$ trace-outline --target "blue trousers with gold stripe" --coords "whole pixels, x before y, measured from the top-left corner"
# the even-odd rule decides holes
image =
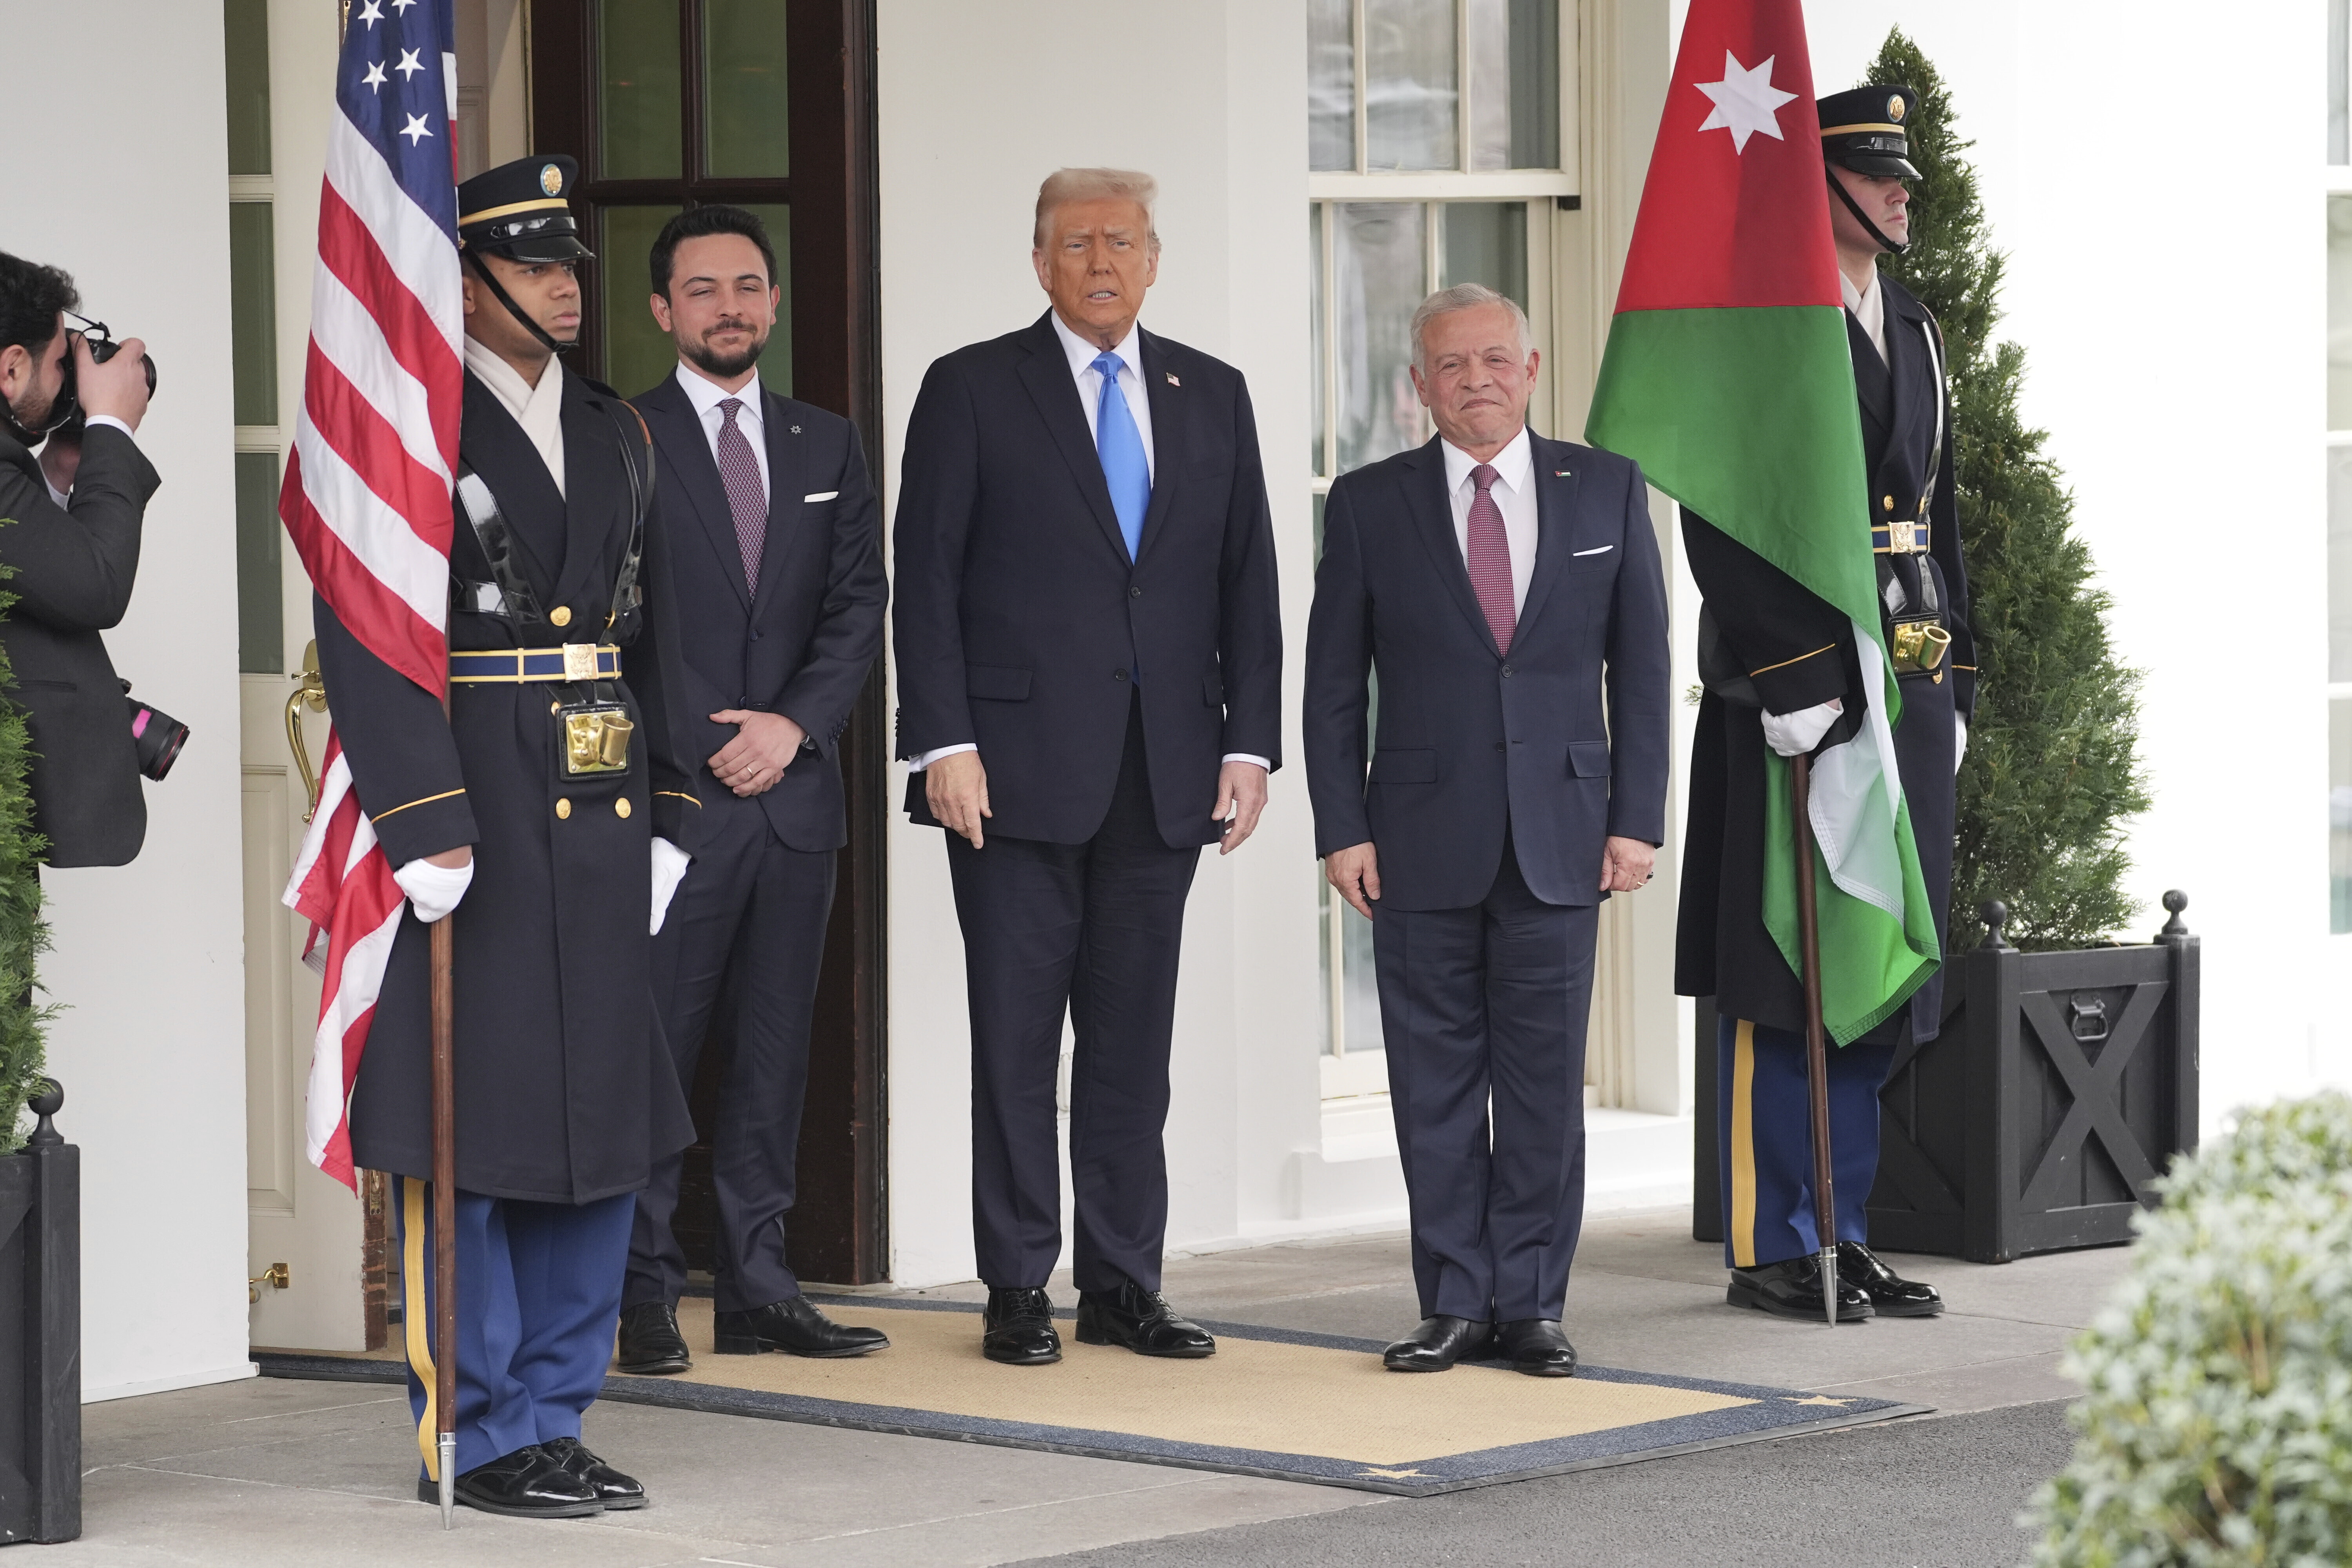
[[[523,1447],[552,1438],[580,1436],[582,1413],[597,1396],[612,1357],[635,1198],[629,1193],[580,1205],[494,1198],[461,1191],[457,1194],[457,1465],[461,1474]],[[431,1212],[427,1183],[397,1177],[408,1389],[427,1479],[436,1480]]]
[[[1727,1264],[1742,1268],[1767,1266],[1820,1251],[1812,1176],[1809,1090],[1804,1035],[1723,1016],[1717,1025],[1718,1113]],[[1867,1241],[1865,1205],[1874,1181],[1879,1153],[1879,1094],[1892,1062],[1894,1045],[1856,1043],[1827,1051],[1829,1115],[1838,1240]]]

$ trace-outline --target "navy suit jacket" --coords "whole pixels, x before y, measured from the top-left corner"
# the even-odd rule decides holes
[[[950,744],[975,742],[988,774],[992,834],[1067,845],[1089,840],[1108,815],[1138,680],[1157,826],[1171,848],[1216,841],[1213,811],[1221,757],[1241,752],[1279,763],[1282,648],[1274,547],[1254,416],[1243,376],[1228,364],[1147,331],[1139,334],[1153,428],[1154,479],[1138,560],[1129,562],[1075,381],[1048,313],[1024,331],[954,352],[931,365],[912,413],[902,467],[896,533],[898,755],[910,758]],[[920,773],[911,777],[906,808],[917,822],[932,823]]]
[[[731,792],[710,773],[708,760],[736,736],[737,729],[707,717],[727,709],[773,711],[799,724],[812,743],[758,801],[778,837],[793,850],[835,850],[847,841],[838,742],[881,645],[888,590],[881,556],[879,505],[854,426],[836,415],[762,389],[770,505],[756,593],[747,584],[731,510],[709,441],[689,399],[673,375],[633,400],[652,431],[664,472],[652,526],[653,563],[671,585],[666,599],[677,622],[661,632],[684,666],[680,710],[699,797],[719,803]]]
[[[1606,836],[1662,843],[1671,740],[1666,605],[1660,563],[1639,468],[1621,456],[1531,436],[1539,522],[1536,563],[1507,658],[1499,652],[1474,594],[1454,529],[1439,440],[1342,476],[1328,494],[1307,647],[1303,737],[1318,855],[1369,841],[1377,847],[1383,907],[1416,911],[1469,907],[1484,900],[1499,869],[1507,826],[1529,889],[1549,904],[1595,904]],[[1378,676],[1377,742],[1370,746],[1368,673]]]

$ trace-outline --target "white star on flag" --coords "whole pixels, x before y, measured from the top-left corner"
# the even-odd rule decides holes
[[[1785,141],[1777,121],[1777,110],[1799,96],[1772,87],[1770,77],[1777,57],[1769,57],[1752,71],[1743,68],[1732,54],[1727,50],[1724,79],[1716,82],[1694,84],[1715,102],[1715,109],[1697,130],[1727,129],[1733,137],[1736,153],[1743,153],[1747,140],[1757,132]]]
[[[408,123],[394,134],[407,136],[411,139],[413,147],[433,134],[425,126],[425,115],[407,115]]]
[[[380,91],[382,86],[385,84],[386,79],[383,66],[378,61],[370,64],[362,79],[362,85],[366,85]]]
[[[364,7],[358,16],[352,18],[367,24],[372,31],[374,24],[383,19],[378,0],[365,0]]]
[[[404,16],[406,9],[418,3],[418,0],[392,0],[394,11]]]
[[[412,77],[425,69],[418,58],[421,49],[403,49],[401,61],[394,68],[407,77]]]

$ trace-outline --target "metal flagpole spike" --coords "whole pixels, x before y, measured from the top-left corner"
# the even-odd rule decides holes
[[[454,1433],[442,1433],[437,1436],[437,1460],[439,1503],[444,1531],[454,1530],[456,1498],[455,1489],[456,1438]]]
[[[1833,1329],[1838,1322],[1837,1303],[1839,1290],[1836,1247],[1832,1244],[1823,1247],[1819,1256],[1825,1308],[1825,1322]]]

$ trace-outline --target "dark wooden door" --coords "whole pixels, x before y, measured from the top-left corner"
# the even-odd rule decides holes
[[[532,0],[530,16],[533,147],[579,158],[583,174],[573,203],[599,259],[586,268],[583,369],[633,396],[669,373],[675,356],[650,322],[647,250],[662,221],[685,206],[725,201],[761,212],[776,243],[787,309],[761,365],[765,384],[853,419],[878,479],[881,467],[874,110],[874,0]],[[887,1274],[883,869],[888,732],[878,661],[840,746],[850,817],[821,981],[799,1157],[797,1206],[787,1227],[793,1268],[809,1280],[866,1284]],[[707,1142],[689,1150],[677,1223],[691,1267],[709,1268],[714,1226]],[[698,1131],[707,1137],[736,1015],[731,994],[716,1010],[691,1099]]]

